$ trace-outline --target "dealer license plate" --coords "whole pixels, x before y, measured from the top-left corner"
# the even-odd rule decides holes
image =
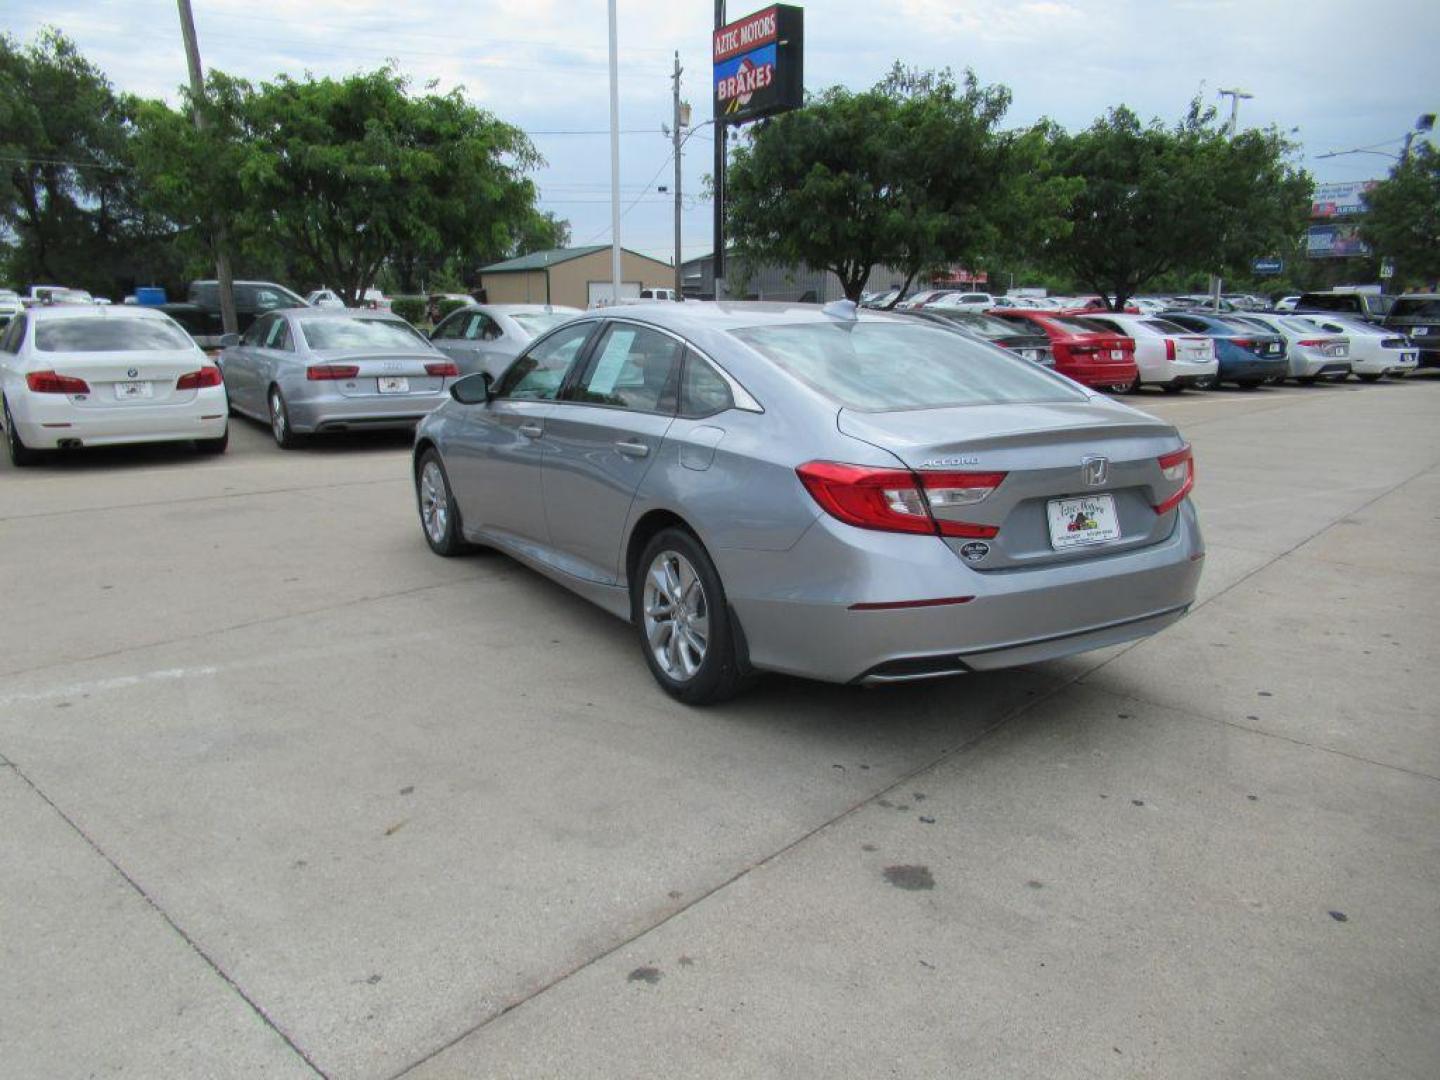
[[[408,377],[392,377],[378,377],[378,392],[384,394],[409,393]]]
[[[1118,539],[1121,535],[1113,495],[1096,495],[1082,497],[1052,500],[1046,505],[1052,544],[1055,551]]]
[[[120,400],[146,399],[151,398],[153,393],[151,383],[147,381],[137,381],[133,382],[119,382],[115,384],[115,397]]]

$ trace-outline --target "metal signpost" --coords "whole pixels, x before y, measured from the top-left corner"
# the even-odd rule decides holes
[[[715,25],[712,41],[714,121],[715,125],[714,200],[714,271],[716,299],[720,298],[725,272],[724,201],[727,127],[797,108],[803,104],[803,9],[789,5],[773,5],[731,23],[725,23],[725,0],[716,0]]]

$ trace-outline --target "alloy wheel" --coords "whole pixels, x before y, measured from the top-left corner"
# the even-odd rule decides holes
[[[645,634],[655,662],[666,675],[677,682],[684,682],[694,677],[704,662],[710,637],[709,607],[703,584],[694,567],[685,556],[673,550],[662,550],[652,561],[646,575],[642,601]]]
[[[270,397],[270,414],[272,433],[277,443],[284,444],[286,436],[287,423],[284,405],[278,390],[273,390]]]
[[[437,461],[431,460],[426,462],[421,472],[420,493],[420,509],[423,525],[430,540],[436,545],[444,543],[449,523],[449,505],[444,479]]]

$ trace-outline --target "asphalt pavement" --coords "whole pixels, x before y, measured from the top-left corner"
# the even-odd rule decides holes
[[[1393,383],[1138,396],[1132,402],[1178,424],[1195,447],[1207,559],[1198,607],[1156,638],[1063,661],[915,686],[865,690],[770,677],[737,702],[704,711],[677,705],[655,687],[628,627],[502,556],[439,560],[425,548],[413,508],[407,437],[343,437],[287,454],[257,425],[235,419],[228,454],[204,460],[179,447],[87,452],[0,476],[0,1074],[17,1077],[873,1077],[1434,1077],[1440,1074],[1440,582],[1440,378]]]

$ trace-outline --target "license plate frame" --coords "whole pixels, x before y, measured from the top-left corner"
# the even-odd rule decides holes
[[[121,401],[144,400],[153,398],[153,387],[150,381],[134,381],[116,382],[113,387],[116,400]]]
[[[1114,496],[1110,494],[1097,494],[1053,499],[1047,502],[1046,511],[1052,550],[1061,551],[1109,543],[1122,538]]]
[[[381,394],[406,394],[410,393],[409,378],[405,376],[378,376],[377,381],[377,392]]]

